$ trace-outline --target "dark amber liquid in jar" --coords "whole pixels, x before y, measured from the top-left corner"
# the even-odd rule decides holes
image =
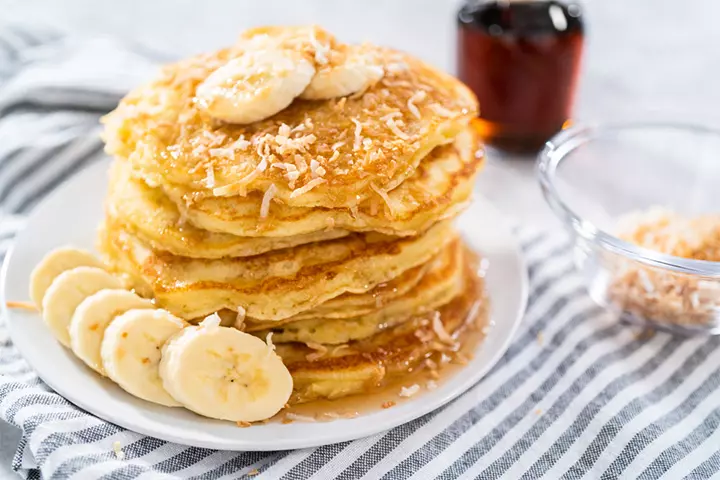
[[[507,150],[525,152],[538,150],[570,117],[583,43],[583,23],[578,5],[554,1],[490,1],[470,3],[462,7],[458,15],[458,75],[476,94],[480,103],[480,116],[477,126],[486,143]]]

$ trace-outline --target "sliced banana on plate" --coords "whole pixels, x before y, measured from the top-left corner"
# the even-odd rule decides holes
[[[38,265],[34,269],[31,274],[30,281],[30,298],[40,310],[42,307],[43,297],[55,278],[62,273],[77,267],[84,266],[102,268],[102,264],[98,258],[91,253],[87,251],[69,247],[62,247],[48,253]]]
[[[338,64],[329,64],[319,69],[306,88],[300,95],[300,99],[313,100],[323,100],[351,95],[365,90],[380,80],[384,74],[384,69],[370,56],[355,47],[349,46],[346,52],[343,52],[344,60]]]
[[[305,90],[316,72],[313,64],[301,53],[293,50],[270,47],[256,51],[249,51],[241,56],[230,61],[210,74],[196,89],[196,100],[199,106],[204,109],[213,117],[230,123],[247,124],[267,118],[289,106],[295,98]]]
[[[106,329],[101,346],[102,363],[107,376],[130,394],[145,400],[167,406],[180,406],[163,387],[158,370],[162,348],[167,340],[185,327],[187,323],[164,310],[134,309],[126,312],[115,318]]]
[[[122,288],[121,281],[101,268],[82,266],[65,271],[57,276],[46,291],[42,300],[42,317],[56,338],[66,347],[70,347],[69,325],[75,311],[83,300],[101,290]]]
[[[165,389],[177,400],[187,408],[203,416],[239,422],[250,422],[262,420],[272,417],[287,403],[293,388],[292,377],[272,346],[255,337],[232,328],[220,326],[220,318],[214,314],[197,326],[188,327],[168,341],[163,349],[160,372]]]
[[[76,356],[101,375],[105,375],[105,370],[102,364],[101,351],[101,345],[106,328],[114,318],[132,309],[151,309],[155,306],[150,300],[142,298],[130,291],[118,289],[100,291],[84,299],[76,309],[72,317],[69,328],[70,343],[72,350]]]

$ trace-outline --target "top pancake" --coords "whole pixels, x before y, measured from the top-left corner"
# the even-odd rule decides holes
[[[376,192],[390,190],[412,175],[421,159],[437,146],[451,141],[477,113],[477,100],[461,82],[404,53],[369,45],[362,46],[384,70],[384,77],[360,95],[317,101],[296,100],[287,108],[267,119],[246,125],[223,123],[208,116],[194,101],[197,86],[213,71],[247,51],[249,42],[243,41],[230,48],[199,56],[165,67],[157,79],[133,91],[104,119],[107,152],[130,162],[134,170],[152,185],[174,185],[193,190],[200,196],[227,195],[245,195],[250,192],[265,192],[275,184],[274,197],[291,206],[353,207]],[[285,175],[285,165],[295,165],[301,174],[291,182]],[[317,185],[301,194],[296,192],[314,180]]]

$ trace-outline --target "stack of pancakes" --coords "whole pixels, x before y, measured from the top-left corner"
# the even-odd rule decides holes
[[[165,67],[156,80],[131,92],[105,120],[107,150],[115,159],[111,170],[105,222],[100,231],[100,249],[110,267],[126,275],[138,292],[154,299],[159,306],[190,321],[218,312],[226,323],[266,339],[269,333],[295,380],[294,402],[337,397],[365,391],[401,374],[436,351],[458,350],[468,316],[479,296],[465,249],[450,221],[468,205],[482,157],[469,121],[478,114],[476,99],[461,82],[404,53],[365,44],[384,72],[381,79],[357,94],[324,100],[296,100],[272,117],[245,125],[226,123],[207,115],[195,100],[197,86],[214,71],[249,48],[246,41],[235,46]]]

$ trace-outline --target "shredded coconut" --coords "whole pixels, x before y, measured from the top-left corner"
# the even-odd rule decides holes
[[[243,195],[246,193],[245,187],[253,180],[266,170],[268,165],[267,158],[262,158],[261,162],[256,167],[251,173],[238,182],[220,187],[213,188],[213,194],[217,196],[223,196],[235,193]]]
[[[370,185],[373,190],[381,197],[387,206],[390,212],[391,216],[395,217],[395,211],[387,192],[378,187],[371,181]]]
[[[415,384],[409,387],[405,387],[403,386],[400,391],[399,396],[404,397],[410,397],[414,395],[419,392],[420,388],[419,384]]]
[[[306,346],[316,351],[310,354],[306,355],[306,359],[311,362],[321,358],[327,354],[327,347],[321,344],[313,342],[306,342]]]
[[[437,382],[433,380],[430,380],[426,382],[426,388],[429,390],[433,390],[437,388],[438,386]]]
[[[344,141],[338,141],[331,146],[331,149],[335,151],[339,149],[340,147],[344,146],[346,142]]]
[[[401,139],[406,141],[410,139],[410,137],[398,127],[398,125],[395,120],[391,118],[386,121],[386,123],[392,132]]]
[[[361,144],[362,140],[361,131],[362,133],[362,125],[358,120],[353,118],[352,121],[355,125],[355,129],[354,134],[355,138],[354,139],[353,149],[356,151],[360,149]]]
[[[398,111],[394,112],[392,112],[385,115],[381,117],[380,118],[381,121],[386,122],[397,117],[402,117],[402,113]]]
[[[243,306],[238,306],[237,308],[237,312],[236,319],[234,325],[235,328],[242,331],[244,329],[244,325],[246,314],[246,310]]]
[[[209,164],[205,166],[207,174],[206,179],[206,186],[209,188],[214,188],[215,184],[215,180],[214,169],[212,165]]]
[[[439,312],[435,312],[432,322],[433,331],[434,331],[440,341],[449,344],[453,344],[455,343],[453,339],[445,329],[441,321]]]
[[[23,309],[32,311],[36,311],[39,309],[35,305],[29,302],[17,301],[6,301],[6,307],[10,309]]]
[[[429,108],[435,113],[438,115],[445,117],[452,117],[453,113],[449,110],[442,106],[436,103],[434,103],[429,105]]]
[[[326,170],[320,164],[316,159],[312,159],[310,163],[310,167],[311,173],[313,178],[321,177],[325,175],[326,174]]]
[[[267,218],[269,211],[270,203],[274,196],[277,191],[275,184],[271,184],[265,192],[262,200],[260,212],[260,218]]]
[[[289,172],[285,174],[285,178],[287,178],[289,182],[289,187],[294,190],[295,184],[300,175],[301,174],[297,171],[289,171]]]
[[[326,182],[326,180],[322,178],[315,178],[302,187],[293,190],[290,195],[290,198],[295,198],[306,193],[311,190],[317,186]]]
[[[316,419],[313,417],[302,415],[297,414],[290,412],[289,412],[285,414],[285,416],[288,420],[294,421],[309,422],[316,422]]]
[[[208,150],[211,157],[224,158],[231,160],[235,160],[235,151],[231,148],[213,148]]]
[[[315,62],[319,65],[326,65],[328,62],[327,54],[330,50],[329,46],[323,44],[317,40],[315,33],[315,29],[311,29],[310,36],[310,41],[315,49],[315,56],[314,54]]]
[[[297,169],[300,173],[304,173],[308,169],[308,165],[305,159],[300,155],[295,155],[294,158],[295,164]]]
[[[272,341],[273,332],[269,332],[266,337],[266,342],[268,349],[268,356],[275,352],[276,347],[275,346]]]
[[[422,119],[420,112],[415,103],[422,101],[426,98],[427,94],[424,90],[419,90],[411,96],[407,103],[408,108],[413,115],[418,119]]]
[[[403,72],[408,70],[409,66],[404,62],[395,62],[387,64],[386,66],[386,70],[390,73],[394,74]]]

